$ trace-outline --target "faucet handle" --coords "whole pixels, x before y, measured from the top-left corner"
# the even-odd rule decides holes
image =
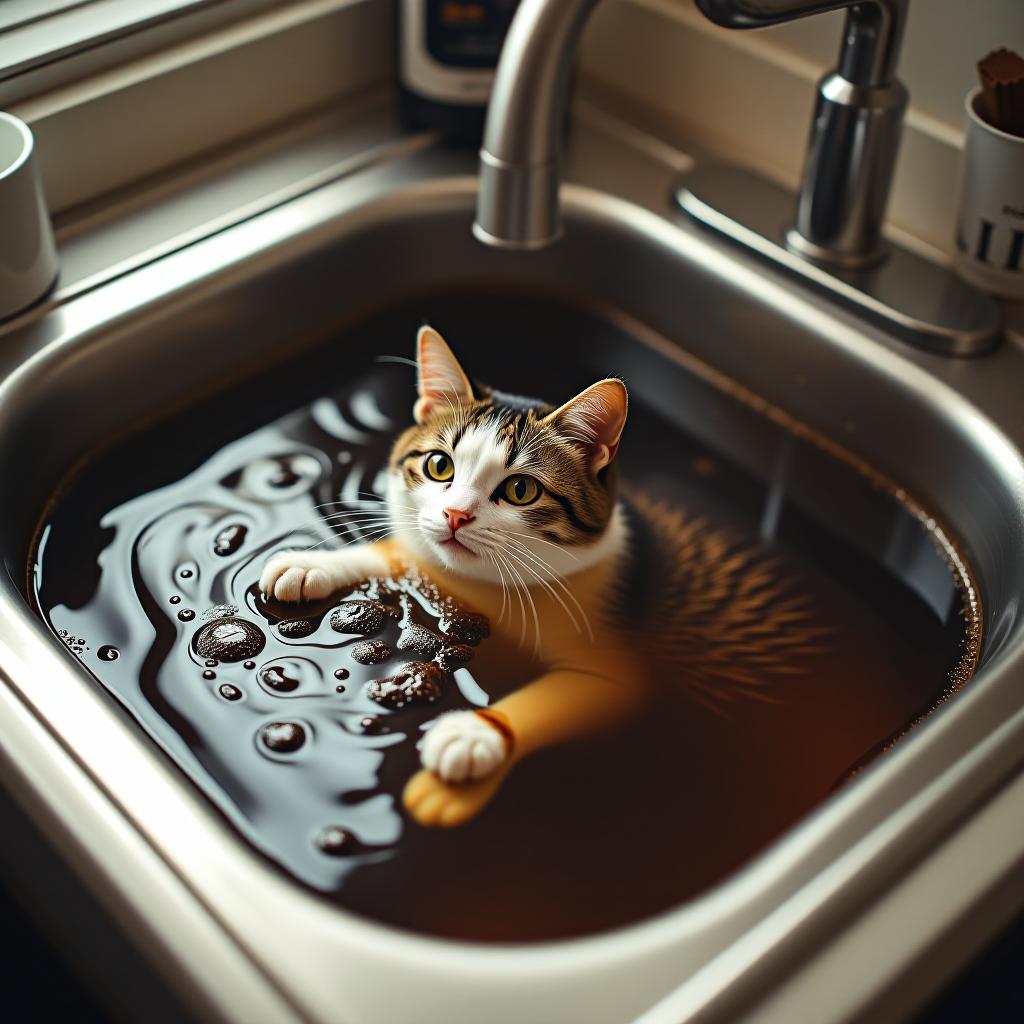
[[[697,6],[710,20],[725,27],[741,29],[763,27],[846,7],[847,15],[837,68],[824,75],[819,84],[794,224],[787,234],[787,246],[813,262],[857,269],[880,262],[886,254],[881,231],[898,150],[902,119],[909,95],[895,74],[909,0],[697,0]]]

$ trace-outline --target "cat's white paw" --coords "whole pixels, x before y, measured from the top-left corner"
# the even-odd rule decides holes
[[[266,563],[260,578],[259,587],[262,593],[285,602],[313,601],[327,597],[342,585],[334,564],[337,560],[337,554],[333,552],[316,552],[286,551],[273,556]]]
[[[492,774],[506,759],[506,745],[501,733],[473,711],[445,713],[427,732],[421,750],[421,763],[446,782],[461,782],[480,779]]]

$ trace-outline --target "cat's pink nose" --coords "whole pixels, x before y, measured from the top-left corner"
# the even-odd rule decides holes
[[[458,530],[461,526],[473,521],[475,517],[466,511],[454,508],[444,508],[443,513],[453,533]]]

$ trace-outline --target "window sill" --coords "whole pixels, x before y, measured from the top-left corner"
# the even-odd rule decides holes
[[[385,0],[303,0],[269,10],[23,100],[7,108],[30,124],[36,137],[42,174],[51,214],[59,214],[183,164],[203,154],[238,144],[273,127],[281,127],[313,110],[382,85],[391,78],[391,5]]]

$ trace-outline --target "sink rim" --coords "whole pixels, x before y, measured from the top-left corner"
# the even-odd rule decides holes
[[[624,943],[630,944],[629,958],[636,963],[648,952],[679,942],[681,937],[705,934],[713,921],[723,924],[744,905],[750,910],[751,891],[760,888],[762,902],[768,902],[769,882],[774,871],[776,885],[807,844],[807,833],[824,833],[836,818],[850,818],[849,793],[863,794],[858,803],[869,804],[888,787],[888,780],[923,743],[935,747],[939,718],[926,729],[906,739],[896,754],[819,807],[737,873],[689,903],[609,933],[556,942],[497,947],[441,940],[401,931],[329,906],[330,916],[359,931],[367,944],[381,944],[380,952],[395,962],[397,945],[402,945],[410,963],[429,960],[436,970],[457,964],[461,971],[469,963],[514,981],[524,968],[551,971],[583,966],[589,972],[617,959]],[[58,310],[55,341],[21,366],[0,385],[0,424],[7,419],[9,403],[47,376],[50,366],[71,354],[85,357],[93,341],[103,345],[109,331],[124,327],[136,311],[160,313],[160,295],[182,295],[163,281],[152,281],[148,299],[141,288],[133,294],[134,302],[122,303],[120,317],[112,323],[99,314],[115,290],[128,294],[145,278],[159,278],[169,270],[167,262],[159,267],[146,267]],[[53,717],[53,693],[39,696],[35,667],[53,679],[96,702],[91,711],[110,722],[115,721],[104,701],[81,684],[83,671],[72,656],[49,646],[26,644],[23,651],[0,629],[0,666],[8,668],[22,699],[59,734],[62,715]],[[653,233],[676,252],[676,259],[692,258],[694,245],[703,255],[727,260],[713,244],[683,232],[665,218],[648,211],[637,227],[637,205],[577,186],[566,191],[568,220],[603,217],[649,240]],[[405,207],[434,199],[471,203],[476,181],[460,174],[407,184],[402,192],[391,193],[389,181],[349,197],[349,210],[332,215],[339,222],[368,215],[376,203],[385,217],[395,217]],[[818,321],[823,315],[834,323],[836,344],[856,347],[858,358],[873,360],[883,372],[893,372],[894,362],[906,373],[906,361],[886,348],[864,350],[864,337],[871,337],[870,330],[858,331],[807,299],[748,270],[747,274],[759,287],[777,290],[791,309]],[[203,800],[174,769],[162,763],[149,741],[126,730],[123,737],[154,773],[184,800],[183,807],[203,821]],[[957,700],[957,709],[966,704],[976,705],[997,681],[1019,671],[1023,660],[1020,642],[990,664],[981,666],[976,682]],[[998,440],[1002,449],[992,457],[1006,462],[1006,478],[1024,482],[1024,466],[1011,439],[957,394],[964,415],[970,413],[969,427],[986,431],[986,440]],[[0,588],[0,614],[22,625],[33,639],[45,626],[33,615],[13,581],[5,577]],[[213,291],[219,271],[229,275],[242,263],[237,254],[224,252],[225,238],[213,238],[182,255],[181,263],[194,261],[197,251],[210,247],[212,259],[200,282]],[[255,877],[264,875],[294,891],[296,885],[257,859]],[[325,194],[346,194],[345,181],[307,199],[323,213]],[[936,380],[914,367],[918,385],[928,391],[928,400],[935,400]],[[230,845],[250,857],[257,857],[228,827],[222,827]],[[321,912],[324,906],[316,897],[291,891],[288,900],[308,900]],[[149,831],[127,807],[122,808],[139,830]],[[948,400],[952,392],[941,384],[942,400]],[[779,852],[787,852],[791,860],[788,869]],[[255,222],[239,225],[243,235]],[[736,273],[736,261],[729,261],[729,272]],[[941,713],[943,722],[949,720],[948,708]],[[27,655],[29,666],[17,664]],[[179,867],[187,885],[190,877]],[[680,963],[679,975],[688,972]],[[248,260],[260,259],[247,252]]]

